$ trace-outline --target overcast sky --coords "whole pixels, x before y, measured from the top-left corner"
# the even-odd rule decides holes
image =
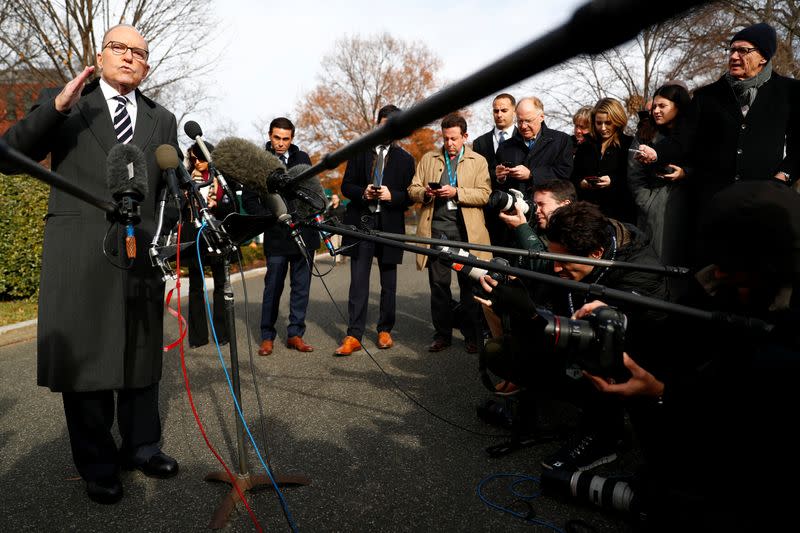
[[[576,0],[496,0],[490,3],[485,0],[462,0],[458,2],[439,2],[427,0],[408,0],[386,4],[370,0],[268,2],[253,0],[224,0],[213,4],[219,25],[214,32],[223,51],[210,91],[216,98],[208,111],[188,116],[203,127],[205,136],[213,141],[235,129],[237,135],[259,142],[263,141],[253,122],[268,122],[275,117],[284,115],[293,119],[297,102],[317,85],[322,57],[331,52],[336,39],[357,34],[364,36],[385,32],[403,40],[424,42],[442,60],[441,79],[450,82],[457,81],[563,24],[582,3]],[[486,120],[491,120],[487,103]]]

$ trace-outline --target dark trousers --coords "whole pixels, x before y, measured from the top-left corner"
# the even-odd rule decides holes
[[[121,438],[121,446],[119,450],[111,433],[115,414],[115,391],[67,392],[62,393],[64,408],[74,462],[81,476],[87,481],[106,478],[117,474],[122,461],[145,461],[158,452],[161,435],[161,426],[158,408],[158,383],[139,389],[127,389],[116,391],[116,402],[117,422]]]
[[[369,295],[370,275],[375,249],[375,243],[361,242],[358,249],[358,257],[352,257],[350,265],[351,277],[348,305],[349,321],[347,334],[361,340],[365,330]],[[377,327],[377,332],[390,332],[395,324],[396,311],[397,265],[382,263],[378,258],[378,264],[381,288],[379,317]]]
[[[278,317],[280,301],[288,271],[290,277],[290,291],[289,322],[287,330],[287,337],[303,336],[305,332],[305,318],[309,299],[311,272],[308,262],[300,255],[283,256],[279,255],[268,255],[267,260],[267,271],[265,277],[265,285],[262,304],[261,331],[262,340],[274,340],[276,336],[275,323]]]
[[[453,327],[461,327],[466,340],[477,342],[481,325],[480,306],[473,298],[472,286],[473,282],[465,274],[457,273],[457,277],[462,314],[458,323],[455,319],[452,307],[451,278],[454,271],[449,266],[442,263],[433,258],[429,258],[428,263],[429,282],[431,293],[431,315],[435,333],[434,338],[451,343]]]
[[[190,346],[201,346],[208,343],[208,332],[205,293],[203,285],[204,274],[200,268],[195,256],[188,266],[189,276],[188,337]],[[225,312],[224,290],[225,274],[223,259],[215,257],[206,257],[203,266],[210,265],[214,281],[213,300],[213,326],[219,343],[225,341],[229,338]]]

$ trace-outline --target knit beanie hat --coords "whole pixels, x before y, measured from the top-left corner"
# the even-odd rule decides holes
[[[733,36],[730,42],[739,41],[746,41],[752,43],[759,51],[764,58],[769,61],[776,51],[777,45],[777,38],[775,29],[771,25],[762,22],[752,25],[741,30]]]

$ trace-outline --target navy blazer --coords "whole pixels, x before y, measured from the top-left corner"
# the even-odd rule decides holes
[[[386,156],[382,183],[391,191],[392,201],[380,201],[381,211],[374,215],[369,208],[369,203],[363,199],[365,188],[373,183],[373,176],[376,154],[374,150],[362,152],[348,161],[341,187],[342,194],[349,199],[344,219],[345,224],[360,226],[365,223],[387,232],[405,234],[405,213],[411,203],[407,190],[415,173],[415,162],[410,154],[398,146],[392,144]],[[382,263],[398,264],[402,263],[403,249],[379,245],[376,249],[376,255]],[[356,246],[347,250],[344,254],[356,257],[360,247]],[[355,243],[356,239],[347,236],[343,237],[343,246]]]
[[[472,149],[477,153],[483,156],[487,161],[491,180],[492,190],[498,188],[498,184],[496,179],[495,170],[497,164],[501,161],[497,156],[497,152],[494,148],[494,127],[492,129],[475,139],[472,145]],[[515,126],[512,132],[512,137],[518,132]]]

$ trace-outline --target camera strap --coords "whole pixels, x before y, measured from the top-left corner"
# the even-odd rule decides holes
[[[609,260],[613,261],[615,259],[617,248],[617,244],[616,235],[612,233],[611,238],[610,255]],[[573,315],[576,311],[573,300],[572,292],[568,290],[567,294],[568,306],[570,315]],[[603,267],[598,273],[597,277],[591,285],[597,285],[609,269],[609,267]],[[585,293],[583,304],[585,304],[588,296],[592,293]]]

